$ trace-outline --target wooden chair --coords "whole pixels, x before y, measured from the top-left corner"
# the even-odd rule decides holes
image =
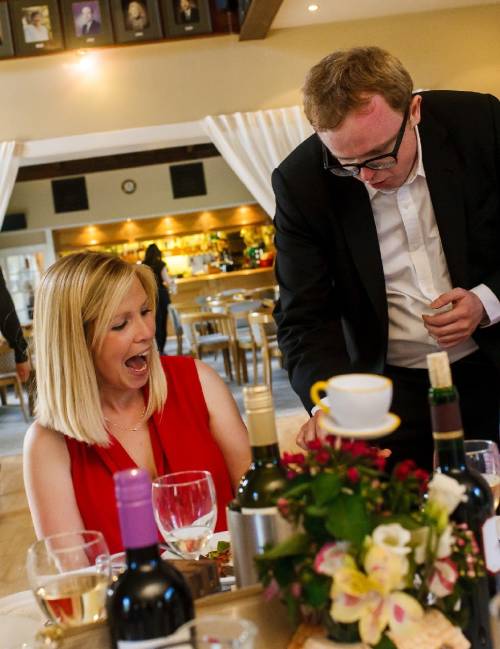
[[[177,355],[183,355],[183,331],[181,319],[181,314],[188,312],[199,312],[200,308],[195,302],[177,302],[175,303],[170,303],[169,308],[169,314],[171,317],[174,331],[177,341],[177,349],[176,351]]]
[[[263,366],[263,375],[264,383],[272,389],[272,367],[271,362],[272,358],[279,358],[282,364],[282,353],[278,346],[275,322],[273,316],[269,313],[254,312],[249,314],[248,318],[251,330],[255,341],[257,345],[261,350]]]
[[[25,421],[29,423],[28,411],[24,402],[23,387],[16,373],[16,366],[14,353],[13,349],[0,353],[0,391],[3,405],[7,405],[7,393],[6,388],[9,386],[13,386],[19,400],[20,405]]]
[[[236,301],[226,305],[226,312],[232,317],[234,325],[236,354],[236,373],[238,384],[244,383],[248,382],[248,374],[246,356],[246,351],[251,351],[252,355],[254,384],[256,383],[257,371],[257,353],[258,347],[254,338],[250,327],[248,318],[249,314],[260,309],[262,305],[259,300],[247,300],[243,301]]]
[[[220,313],[199,312],[197,313],[185,313],[181,314],[181,321],[184,335],[190,346],[191,354],[196,358],[202,359],[203,354],[207,352],[215,352],[222,351],[223,355],[226,374],[229,380],[232,380],[231,358],[236,368],[236,355],[234,329],[231,317],[224,313]],[[204,333],[205,327],[209,327],[208,333]]]

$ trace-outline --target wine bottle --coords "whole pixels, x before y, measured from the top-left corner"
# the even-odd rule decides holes
[[[120,576],[115,586],[108,594],[107,609],[113,649],[153,649],[165,643],[166,637],[173,633],[176,629],[194,616],[192,597],[184,578],[174,567],[161,559],[158,546],[158,533],[153,514],[151,491],[151,481],[148,473],[142,469],[131,469],[114,474],[115,490],[122,540],[126,553],[127,569]]]
[[[241,479],[237,492],[237,501],[243,514],[262,513],[275,513],[277,499],[286,486],[286,477],[284,469],[281,464],[274,413],[274,409],[271,391],[266,385],[251,387],[245,387],[243,391],[247,422],[252,455],[252,462],[249,469]]]
[[[479,473],[467,467],[466,463],[458,392],[452,382],[449,360],[446,351],[427,355],[431,387],[429,393],[433,435],[437,460],[436,470],[453,478],[466,488],[465,499],[450,516],[458,523],[466,523],[475,535],[479,547],[482,547],[482,529],[484,524],[493,514],[493,501],[491,491],[487,483]],[[488,614],[489,598],[488,577],[485,575],[476,579],[470,591],[462,596],[461,605],[468,609],[468,620],[464,633],[474,649],[493,649]]]

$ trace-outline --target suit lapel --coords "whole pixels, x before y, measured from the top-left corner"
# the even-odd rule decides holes
[[[432,203],[453,287],[459,286],[468,288],[468,281],[466,264],[467,254],[467,241],[463,189],[465,180],[461,176],[460,165],[445,129],[424,113],[423,119],[419,129],[422,147],[423,162]],[[425,107],[425,93],[423,105]]]
[[[387,330],[388,323],[387,304],[384,275],[377,234],[368,194],[362,183],[354,179],[336,179],[332,177],[335,202],[341,208],[336,213],[341,219],[341,225],[355,265],[370,299],[380,320],[383,330]]]

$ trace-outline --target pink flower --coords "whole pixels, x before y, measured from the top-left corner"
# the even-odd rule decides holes
[[[292,596],[296,599],[300,597],[302,590],[301,584],[298,582],[293,582],[290,587],[290,592]]]
[[[313,568],[318,573],[333,576],[337,570],[345,566],[350,561],[352,561],[351,557],[347,553],[350,544],[346,542],[331,542],[322,546],[315,558]]]
[[[446,596],[452,593],[458,577],[458,570],[456,564],[448,558],[437,560],[434,564],[434,569],[430,577],[428,584],[430,592],[441,598]]]
[[[266,601],[270,601],[271,600],[279,594],[280,590],[279,586],[276,580],[274,579],[273,578],[267,587],[264,592],[264,597]]]
[[[322,448],[322,442],[321,440],[316,438],[306,443],[309,450],[318,450]]]
[[[358,482],[360,478],[360,474],[357,468],[353,467],[349,467],[346,472],[347,479],[352,483],[354,483],[354,484]]]
[[[396,465],[395,470],[394,468],[393,474],[396,479],[401,481],[405,481],[409,476],[416,468],[416,463],[412,460],[404,460]]]
[[[323,448],[318,451],[317,452],[315,456],[316,461],[321,465],[325,465],[329,462],[330,458],[330,453],[325,449]]]
[[[289,501],[285,498],[280,497],[277,501],[277,506],[279,511],[283,516],[287,516],[289,512],[290,508],[289,507]]]

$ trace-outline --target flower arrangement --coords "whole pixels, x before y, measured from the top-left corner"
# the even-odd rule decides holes
[[[464,627],[466,611],[457,604],[473,579],[484,574],[484,567],[473,533],[465,526],[450,521],[450,515],[464,497],[464,487],[452,478],[437,473],[432,479],[411,460],[397,464],[390,474],[385,472],[386,459],[380,450],[359,441],[349,441],[329,436],[324,441],[312,440],[307,454],[284,454],[283,460],[291,486],[278,501],[279,512],[297,529],[291,537],[257,557],[260,578],[266,587],[266,596],[281,595],[293,617],[321,623],[331,639],[342,642],[362,642],[365,646],[383,649],[402,647],[409,636],[424,629],[426,613],[440,611],[448,626]],[[454,629],[465,643],[452,646],[469,646],[459,629]]]

